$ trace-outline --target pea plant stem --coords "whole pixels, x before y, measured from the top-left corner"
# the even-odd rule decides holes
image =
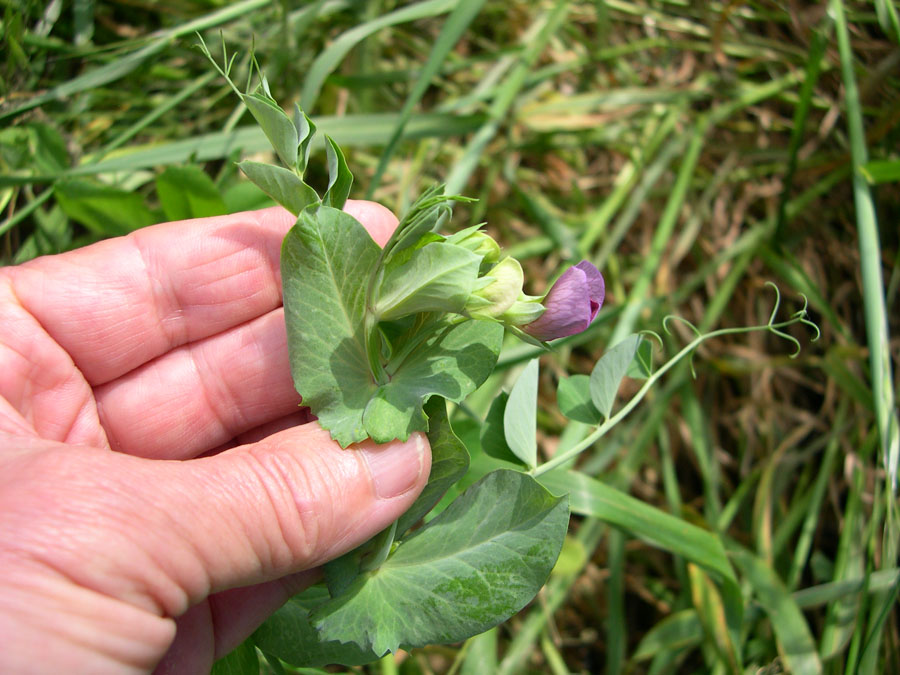
[[[774,332],[800,321],[806,321],[803,317],[804,313],[798,313],[789,320],[781,322],[749,327],[719,329],[696,337],[673,357],[648,378],[636,394],[614,415],[610,417],[583,440],[568,450],[559,454],[528,472],[532,477],[537,477],[555,469],[576,457],[582,452],[592,446],[610,430],[620,422],[640,403],[650,390],[664,375],[705,341],[725,335],[745,333],[765,330]]]

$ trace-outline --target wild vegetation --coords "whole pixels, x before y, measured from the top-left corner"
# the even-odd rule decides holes
[[[541,356],[537,445],[543,461],[580,444],[594,427],[563,416],[555,392],[564,378],[589,372],[604,353],[634,331],[651,330],[664,335],[656,359],[673,355],[695,336],[687,324],[663,319],[677,314],[701,331],[767,323],[773,307],[772,281],[781,289],[780,320],[805,306],[822,333],[792,325],[801,352],[767,332],[727,335],[703,343],[692,360],[673,368],[628,416],[581,455],[571,482],[550,486],[570,493],[573,517],[560,560],[536,600],[506,623],[464,643],[402,651],[352,672],[447,673],[900,672],[897,476],[900,445],[896,406],[900,271],[900,10],[891,2],[691,2],[687,0],[507,0],[379,0],[112,2],[6,0],[0,66],[0,261],[13,263],[66,250],[158,222],[258,208],[272,203],[235,168],[242,158],[267,158],[270,145],[197,46],[199,32],[214,53],[224,44],[238,54],[232,75],[239,83],[251,74],[251,49],[266,73],[273,97],[286,106],[296,101],[342,147],[356,180],[350,197],[375,199],[401,214],[434,183],[479,200],[455,206],[452,230],[486,222],[486,231],[523,262],[529,293],[542,294],[562,268],[588,258],[606,277],[606,302],[592,328]],[[469,484],[492,466],[479,444],[483,422],[497,393],[509,388],[537,348],[510,341],[487,383],[452,411],[451,422],[472,456]],[[303,672],[249,646],[218,665],[225,672]],[[709,550],[662,535],[679,522],[708,534]],[[321,144],[305,178],[317,188],[328,182]],[[627,378],[618,395],[625,402],[642,384]]]

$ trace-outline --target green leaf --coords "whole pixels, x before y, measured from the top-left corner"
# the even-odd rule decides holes
[[[170,142],[156,142],[146,145],[121,148],[106,159],[99,160],[94,156],[83,156],[80,164],[62,172],[40,177],[40,182],[77,176],[95,175],[121,171],[133,171],[143,168],[151,169],[166,165],[210,161],[229,157],[237,146],[246,154],[267,151],[269,144],[263,132],[256,124],[239,127],[232,131],[210,133]],[[389,113],[368,114],[317,117],[318,127],[329,132],[344,146],[379,146],[390,133],[398,115]],[[439,138],[462,135],[477,129],[484,121],[484,115],[462,115],[447,113],[417,113],[410,121],[404,133],[404,139]],[[4,174],[0,176],[0,187],[33,183],[39,179]]]
[[[355,549],[326,564],[323,569],[327,586],[332,596],[341,595],[361,571],[374,568],[373,559],[378,555],[383,560],[388,547],[435,506],[449,487],[464,475],[469,464],[468,454],[464,446],[454,434],[450,426],[446,410],[446,400],[439,396],[432,396],[425,405],[425,412],[429,422],[428,437],[431,448],[432,463],[428,483],[413,505],[400,517],[396,523]]]
[[[369,368],[364,327],[365,294],[369,276],[379,256],[379,248],[359,222],[349,215],[332,207],[302,210],[296,225],[287,233],[283,243],[281,261],[285,314],[292,374],[296,388],[321,423],[343,447],[367,437],[362,422],[362,412],[377,389]]]
[[[246,160],[237,164],[240,168],[251,181],[294,215],[298,215],[308,206],[319,201],[318,194],[299,177],[294,172],[284,168],[262,163]]]
[[[96,234],[107,237],[119,236],[154,223],[154,219],[140,194],[85,180],[75,180],[57,182],[53,187],[58,204],[69,217],[77,221]]]
[[[531,477],[514,471],[495,471],[473,485],[435,519],[402,543],[378,570],[359,576],[345,594],[318,608],[311,616],[323,639],[357,644],[362,650],[372,649],[378,655],[400,648],[464,640],[502,622],[527,604],[545,582],[561,549],[568,525],[567,500],[554,498]]]
[[[653,343],[649,340],[641,339],[633,359],[626,372],[625,376],[636,379],[646,379],[653,374]]]
[[[260,668],[259,661],[254,644],[250,640],[246,640],[223,658],[215,662],[211,671],[211,675],[258,675]]]
[[[526,366],[518,378],[511,391],[505,408],[503,420],[505,437],[510,450],[529,468],[536,466],[537,455],[536,432],[536,417],[539,359],[533,359]]]
[[[504,416],[509,397],[508,392],[500,391],[493,400],[481,430],[480,437],[481,447],[485,453],[492,457],[520,465],[522,464],[521,460],[512,452],[506,440],[504,425]]]
[[[455,483],[465,474],[469,464],[469,455],[464,445],[454,433],[447,415],[445,399],[439,396],[432,396],[424,406],[425,413],[428,417],[428,437],[431,450],[432,462],[428,482],[422,492],[410,508],[397,521],[397,534],[401,535],[428,513],[440,500],[449,487]]]
[[[387,265],[384,277],[379,289],[375,305],[375,313],[381,320],[392,320],[406,315],[432,311],[447,312],[460,312],[464,307],[473,289],[481,263],[481,257],[463,247],[440,242],[434,242],[413,251],[408,260],[398,264],[399,260]]]
[[[199,166],[190,165],[186,166],[170,166],[156,177],[156,187],[161,207],[167,219],[173,221],[227,214],[226,206],[221,195],[210,177]]]
[[[658,509],[582,473],[574,471],[553,471],[540,476],[541,483],[555,494],[569,494],[572,512],[597,518],[613,526],[627,531],[646,542],[692,561],[728,580],[735,581],[735,575],[720,539],[714,534]]]
[[[706,634],[710,639],[728,673],[735,675],[742,673],[740,666],[741,662],[739,636],[735,632],[729,622],[728,601],[719,590],[708,575],[697,565],[690,562],[687,566],[691,589],[691,597],[699,619]]]
[[[702,641],[703,631],[697,612],[691,608],[676,612],[662,619],[645,633],[632,655],[634,662],[652,658],[661,653],[673,653],[678,650],[699,645]]]
[[[329,592],[323,586],[313,586],[290,600],[259,627],[252,635],[253,642],[263,651],[296,666],[322,666],[333,664],[349,666],[365,664],[377,660],[378,656],[370,650],[364,650],[351,643],[343,644],[338,641],[320,639],[318,631],[310,624],[309,614],[314,610],[330,600]]]
[[[39,122],[32,122],[20,127],[11,127],[0,130],[0,169],[5,173],[18,170],[28,173],[48,175],[64,171],[70,167],[70,161],[65,140],[55,128],[47,124]]]
[[[870,184],[876,184],[900,181],[900,159],[894,159],[892,160],[873,160],[868,162],[860,167],[861,173]]]
[[[642,339],[640,335],[631,335],[606,352],[596,364],[590,377],[590,390],[592,400],[595,406],[606,418],[610,416],[619,386],[636,354],[638,346]]]
[[[572,420],[594,425],[600,424],[603,420],[603,415],[597,410],[592,401],[590,391],[590,376],[578,374],[560,380],[558,385],[557,394],[558,405],[563,415]]]
[[[780,654],[789,672],[799,675],[816,675],[822,672],[822,665],[817,652],[816,645],[808,624],[798,605],[773,569],[756,556],[747,551],[739,550],[732,553],[733,560],[753,588],[755,597],[767,614],[774,630]]]
[[[295,103],[293,122],[298,136],[299,146],[299,150],[296,162],[296,167],[302,176],[307,167],[313,139],[316,133],[317,127],[306,113]]]
[[[256,210],[273,206],[275,203],[272,198],[251,181],[242,179],[234,181],[223,190],[222,196],[228,213],[237,213],[250,210]]]
[[[328,186],[323,198],[323,204],[336,208],[342,209],[349,195],[353,181],[353,177],[347,165],[346,160],[338,144],[330,137],[326,135],[326,152],[329,177]]]
[[[258,123],[283,164],[288,167],[294,167],[297,163],[298,150],[299,144],[298,129],[290,118],[270,97],[257,93],[240,95],[242,100]]]
[[[445,327],[421,342],[407,354],[398,357],[386,367],[391,380],[380,387],[366,407],[363,417],[365,431],[375,442],[384,442],[397,438],[405,440],[412,431],[426,431],[427,420],[422,409],[423,401],[431,395],[438,395],[455,402],[459,402],[478,387],[491,373],[500,351],[504,330],[498,323],[479,321],[466,321],[458,325]]]

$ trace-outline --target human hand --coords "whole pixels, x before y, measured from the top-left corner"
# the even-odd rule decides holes
[[[156,226],[69,253],[0,270],[0,636],[0,672],[205,672],[289,597],[317,579],[316,567],[367,540],[404,513],[425,485],[430,468],[430,451],[423,435],[379,446],[366,442],[344,451],[299,409],[289,370],[279,274],[279,243],[295,218],[281,208]],[[372,203],[348,201],[346,207],[382,245],[398,222],[386,209]]]

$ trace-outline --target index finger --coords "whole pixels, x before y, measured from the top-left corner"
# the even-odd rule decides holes
[[[108,382],[179,346],[224,332],[281,306],[280,247],[284,235],[297,219],[286,210],[279,207],[252,212],[156,225],[68,253],[36,259],[10,271],[13,288],[20,303],[67,352],[92,387]],[[376,241],[383,243],[396,225],[396,218],[385,208],[370,202],[348,201],[345,210],[362,222]]]

